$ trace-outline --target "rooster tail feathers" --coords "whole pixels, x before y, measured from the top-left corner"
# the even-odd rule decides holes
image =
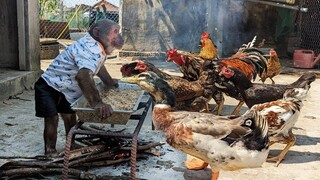
[[[256,36],[254,36],[253,40],[247,44],[243,44],[239,49],[238,52],[243,52],[243,50],[253,47],[256,40]]]
[[[255,35],[252,41],[248,43],[248,48],[251,47],[253,47],[256,40],[257,35],[256,37]]]
[[[253,65],[254,69],[253,79],[254,81],[257,75],[261,76],[261,74],[265,71],[267,71],[267,59],[263,56],[263,52],[257,49],[258,48],[250,47],[252,48],[245,49],[244,48],[243,53],[247,55],[250,58],[238,58],[245,62]]]

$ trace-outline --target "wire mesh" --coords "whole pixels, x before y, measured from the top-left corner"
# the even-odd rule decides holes
[[[304,6],[308,8],[307,12],[302,14],[301,23],[301,48],[309,49],[314,50],[315,54],[319,54],[320,52],[320,1],[318,0],[306,0]]]
[[[76,40],[83,36],[88,29],[92,23],[105,18],[112,20],[118,23],[119,21],[119,0],[54,0],[39,0],[40,6],[40,37],[44,38],[67,39]]]

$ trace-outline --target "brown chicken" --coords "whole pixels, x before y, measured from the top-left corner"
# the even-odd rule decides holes
[[[200,73],[204,71],[203,64],[207,61],[212,62],[217,60],[218,56],[217,49],[210,36],[207,32],[202,33],[200,44],[202,48],[198,55],[188,52],[181,51],[176,49],[169,50],[167,53],[168,56],[167,61],[171,61],[175,63],[179,68],[184,78],[190,81],[195,81],[199,79]],[[225,101],[223,97],[222,92],[218,91],[212,83],[206,83],[206,97],[213,97],[213,98],[217,105],[213,110],[213,113],[219,115],[221,112],[221,105],[219,105]]]
[[[120,69],[124,72],[123,75],[125,77],[131,76],[133,74],[139,72],[138,74],[147,71],[151,71],[157,74],[161,78],[165,80],[174,90],[177,102],[175,109],[177,110],[181,110],[194,111],[199,112],[205,109],[208,111],[208,101],[212,98],[210,97],[208,98],[205,96],[206,88],[204,85],[206,81],[207,75],[204,73],[201,75],[199,80],[191,82],[178,76],[173,76],[166,73],[162,71],[155,66],[151,63],[143,61],[139,61],[123,65]],[[124,67],[132,67],[135,66],[134,68],[126,68]]]
[[[272,78],[279,74],[280,74],[281,70],[281,66],[280,61],[275,50],[271,49],[270,48],[269,55],[270,53],[270,57],[267,62],[267,70],[264,71],[260,76],[262,83],[264,83],[267,78],[271,78],[270,79],[272,82],[272,84],[275,84],[274,80]]]
[[[209,33],[207,32],[203,32],[201,36],[200,44],[201,46],[201,50],[198,56],[203,59],[210,60],[214,59],[219,58],[218,54],[217,47],[213,42]]]
[[[208,32],[203,32],[201,36],[200,44],[201,46],[201,50],[199,54],[195,54],[175,49],[172,49],[167,52],[167,61],[169,62],[173,62],[179,67],[182,74],[183,74],[183,78],[184,78],[190,81],[194,81],[198,79],[202,66],[206,59],[207,60],[216,60],[218,57],[217,49],[210,36]]]

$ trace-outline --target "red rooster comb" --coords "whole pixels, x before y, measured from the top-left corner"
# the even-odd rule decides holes
[[[201,38],[211,38],[209,33],[207,32],[203,32],[201,36]]]
[[[177,49],[172,49],[168,51],[167,54],[168,57],[172,57],[173,55],[177,54]]]

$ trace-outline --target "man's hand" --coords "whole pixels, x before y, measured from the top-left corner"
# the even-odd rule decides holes
[[[110,117],[112,115],[113,111],[113,110],[110,104],[106,104],[102,102],[101,102],[97,104],[94,108],[98,110],[99,112],[100,118],[103,119],[107,117]]]

